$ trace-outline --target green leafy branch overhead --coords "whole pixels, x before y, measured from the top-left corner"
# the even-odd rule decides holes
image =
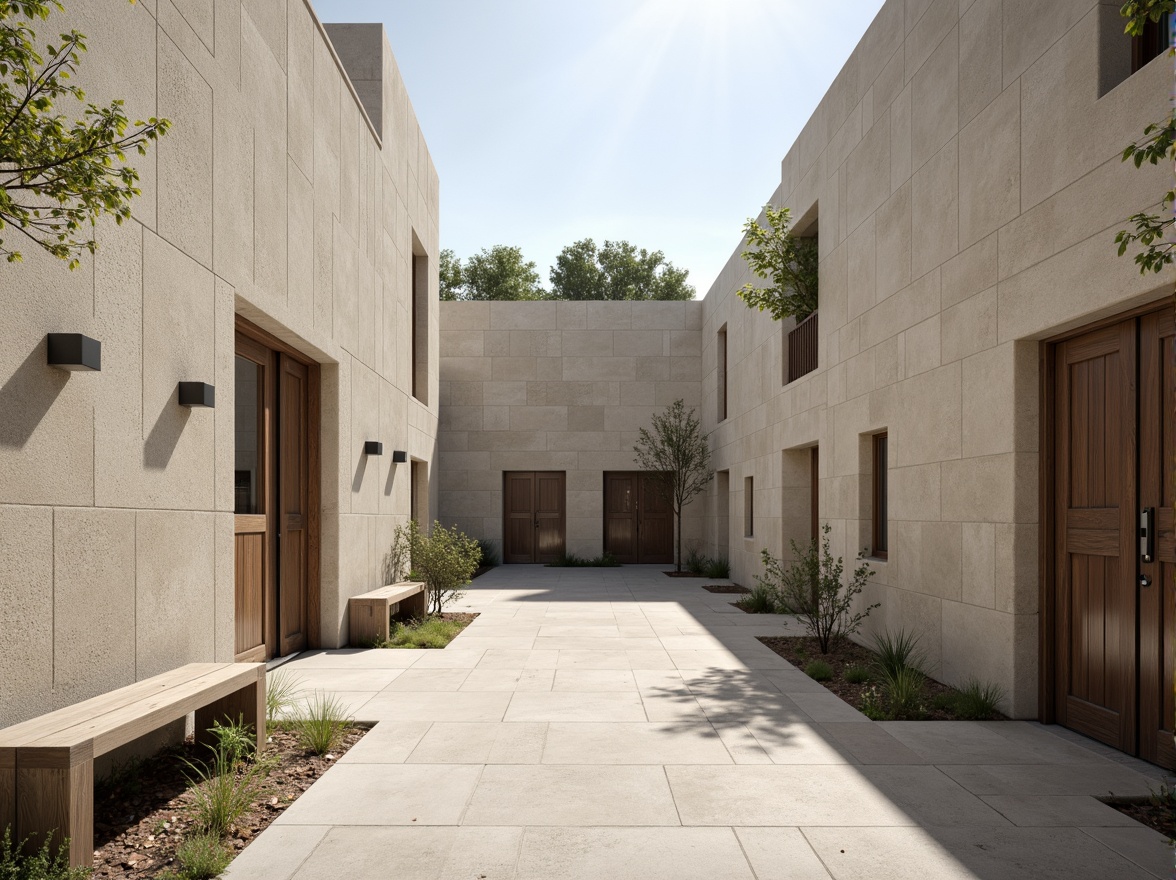
[[[750,247],[741,254],[756,277],[771,282],[767,287],[757,287],[749,282],[736,293],[748,306],[768,311],[774,320],[795,316],[799,320],[806,318],[818,308],[818,248],[816,239],[797,237],[790,231],[791,221],[789,209],[764,205],[764,212],[768,226],[761,226],[755,219],[748,219],[742,229]]]
[[[1135,261],[1143,274],[1150,272],[1158,273],[1176,261],[1176,243],[1169,237],[1176,220],[1171,214],[1176,201],[1176,188],[1170,188],[1161,199],[1161,214],[1141,212],[1128,218],[1135,228],[1121,231],[1116,236],[1119,256],[1124,255],[1130,245],[1137,243],[1143,247],[1135,257]],[[1162,161],[1176,161],[1176,114],[1170,113],[1166,120],[1148,125],[1145,129],[1143,139],[1128,146],[1123,153],[1123,161],[1133,161],[1137,169],[1146,162],[1156,166]],[[1176,0],[1129,0],[1120,9],[1121,15],[1127,19],[1125,32],[1134,37],[1142,36],[1148,23],[1157,24],[1166,16],[1176,11]]]
[[[72,29],[38,52],[33,24],[47,19],[53,10],[65,11],[60,0],[0,0],[0,254],[13,263],[23,258],[12,239],[15,233],[75,268],[82,252],[94,253],[93,225],[101,215],[110,215],[119,223],[130,217],[130,201],[139,194],[137,171],[124,163],[129,152],[145,154],[149,143],[168,132],[169,120],[153,118],[135,123],[132,130],[120,99],[104,107],[86,103],[80,119],[70,119],[54,110],[61,99],[85,100],[85,91],[71,82],[86,46],[84,35]]]

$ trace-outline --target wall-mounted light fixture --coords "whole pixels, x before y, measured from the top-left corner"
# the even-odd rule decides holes
[[[395,450],[393,453],[393,463],[403,463],[407,462],[407,452],[402,450]]]
[[[374,441],[370,440],[364,442],[364,454],[369,455],[378,456],[382,455],[383,449],[383,443],[379,441]]]
[[[78,333],[49,333],[47,337],[48,365],[71,371],[101,371],[101,345],[99,341]]]
[[[201,382],[182,382],[178,386],[179,402],[181,406],[213,408],[215,404],[215,389],[213,385]]]

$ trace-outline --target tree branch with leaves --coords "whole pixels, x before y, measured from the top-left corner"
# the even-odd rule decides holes
[[[655,484],[659,493],[671,507],[676,521],[676,571],[682,571],[682,513],[685,506],[694,498],[705,490],[712,477],[708,437],[702,431],[695,409],[686,410],[683,399],[677,399],[663,413],[652,416],[650,429],[640,429],[637,443],[634,447],[636,464],[642,469],[658,474]]]
[[[8,229],[76,269],[81,254],[97,250],[92,228],[101,215],[110,215],[120,224],[131,216],[130,201],[140,194],[136,169],[125,164],[128,152],[144,155],[150,142],[168,133],[170,121],[153,117],[130,126],[120,99],[104,107],[87,103],[79,120],[55,112],[55,104],[64,98],[84,103],[85,92],[70,81],[79,69],[81,54],[86,51],[85,36],[73,29],[38,52],[33,24],[47,20],[52,11],[65,11],[60,0],[0,0],[0,255],[13,263],[23,259]]]
[[[736,292],[747,306],[769,312],[774,321],[793,316],[801,321],[818,309],[818,250],[816,238],[794,236],[791,230],[791,217],[789,208],[776,209],[769,204],[763,207],[768,226],[762,226],[757,220],[749,218],[742,229],[750,247],[741,254],[756,278],[770,282],[767,286],[757,287],[750,282]]]

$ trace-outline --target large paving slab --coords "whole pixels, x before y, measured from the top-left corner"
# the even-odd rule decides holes
[[[845,878],[1067,878],[1150,878],[1170,876],[1172,852],[1163,838],[1098,801],[1096,795],[1143,795],[1162,778],[1159,771],[1071,734],[1030,722],[871,722],[759,643],[755,636],[801,634],[792,617],[745,615],[692,580],[667,578],[654,566],[574,571],[520,566],[495,569],[473,583],[460,607],[480,615],[446,650],[309,651],[286,664],[304,693],[331,691],[374,729],[242,853],[227,874],[234,880],[310,880],[318,877],[510,880],[702,880],[841,880]]]

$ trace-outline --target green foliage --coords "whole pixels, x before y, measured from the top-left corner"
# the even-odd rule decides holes
[[[231,861],[231,857],[218,837],[208,834],[197,834],[184,839],[176,851],[176,859],[180,867],[179,876],[185,880],[211,880],[221,874]]]
[[[464,264],[450,251],[443,252],[441,263],[443,298],[473,301],[504,301],[545,299],[548,295],[541,285],[535,262],[524,260],[521,248],[503,245],[495,245],[469,257]]]
[[[1115,241],[1118,245],[1118,255],[1122,257],[1133,244],[1142,246],[1134,258],[1142,274],[1157,273],[1176,262],[1176,243],[1170,237],[1176,219],[1172,215],[1172,209],[1176,201],[1176,188],[1169,188],[1161,197],[1161,214],[1140,212],[1127,219],[1135,228],[1118,231]],[[1145,129],[1143,140],[1129,145],[1123,150],[1122,161],[1133,161],[1137,169],[1145,162],[1155,165],[1161,162],[1170,163],[1176,159],[1176,114],[1170,113],[1164,121],[1149,124]],[[1142,35],[1147,22],[1156,23],[1176,10],[1176,0],[1127,0],[1120,9],[1120,14],[1127,19],[1125,32],[1133,36]]]
[[[1005,689],[996,683],[986,683],[972,677],[964,685],[957,694],[953,694],[953,711],[956,716],[965,720],[988,720],[998,717],[1000,713],[1000,705],[1005,697]]]
[[[572,553],[563,553],[556,561],[547,564],[547,567],[620,567],[621,564],[611,552],[606,551],[593,558],[585,558]]]
[[[805,674],[816,681],[830,681],[833,677],[833,669],[828,663],[822,660],[817,659],[809,662],[804,669]]]
[[[686,570],[692,574],[699,575],[703,575],[707,564],[710,560],[705,555],[700,552],[697,542],[690,540],[687,544],[686,555],[684,563]]]
[[[823,526],[820,547],[815,539],[803,550],[793,539],[791,546],[794,562],[786,565],[765,549],[760,552],[765,574],[756,576],[756,581],[775,594],[780,605],[796,615],[805,626],[809,636],[816,638],[822,654],[826,654],[845,637],[857,633],[870,613],[878,604],[868,605],[858,612],[853,610],[859,596],[874,573],[859,553],[859,564],[845,584],[843,557],[832,557],[829,539],[830,525]]]
[[[893,674],[886,674],[883,679],[884,698],[888,708],[887,717],[894,720],[918,720],[926,714],[923,698],[924,694],[925,677],[921,671],[912,667],[903,667]]]
[[[305,711],[293,724],[302,746],[308,751],[320,756],[329,753],[337,744],[344,733],[353,721],[346,713],[344,704],[333,694],[316,692],[312,698],[307,699]]]
[[[882,697],[877,687],[873,686],[865,690],[862,695],[859,710],[868,718],[875,721],[884,720],[888,717],[882,701]]]
[[[38,51],[32,25],[65,8],[58,0],[0,0],[0,236],[0,254],[13,263],[23,258],[3,230],[8,227],[75,269],[83,252],[95,253],[94,224],[101,215],[111,215],[119,224],[131,216],[130,201],[140,193],[136,169],[126,165],[126,154],[133,151],[145,156],[148,144],[167,133],[171,122],[158,118],[136,121],[132,130],[119,99],[102,108],[90,102],[73,120],[55,110],[58,101],[71,100],[81,106],[86,93],[72,82],[86,48],[85,36],[73,29]]]
[[[926,664],[926,653],[919,647],[920,635],[901,628],[895,633],[886,632],[873,634],[874,648],[877,658],[875,662],[882,677],[886,678],[895,676],[904,669],[913,669],[921,672]]]
[[[12,830],[10,826],[5,828],[3,837],[0,841],[0,880],[82,880],[92,875],[89,868],[70,868],[68,861],[68,841],[63,842],[54,853],[48,841],[37,851],[27,855],[22,852],[23,845],[12,840]]]
[[[210,747],[215,752],[223,751],[232,767],[236,769],[242,766],[255,755],[256,747],[256,734],[253,726],[244,723],[243,716],[239,716],[239,721],[223,724],[215,720],[209,730],[216,743]]]
[[[736,293],[748,306],[768,311],[774,321],[794,316],[801,321],[818,308],[818,248],[816,239],[795,237],[790,231],[791,217],[789,208],[776,209],[770,204],[763,207],[768,226],[761,226],[756,219],[749,218],[742,229],[750,247],[741,254],[755,276],[770,283],[767,287],[758,288],[749,282]]]
[[[676,548],[676,571],[682,571],[682,513],[685,505],[705,490],[711,478],[709,443],[694,409],[686,410],[683,399],[677,399],[662,413],[653,415],[651,429],[640,428],[638,441],[634,448],[636,464],[642,469],[662,476],[651,481],[659,493],[670,506],[676,518],[677,543]]]
[[[589,300],[691,300],[696,290],[686,282],[688,271],[674,266],[666,260],[663,252],[638,249],[627,241],[607,241],[598,249],[593,239],[587,238],[565,247],[557,257],[549,276],[552,286],[551,298],[576,301]]]
[[[486,539],[478,539],[477,543],[481,553],[480,567],[497,567],[500,563],[500,558],[497,545],[494,541]]]
[[[729,579],[730,575],[730,567],[728,558],[725,556],[719,556],[712,558],[706,558],[702,571],[707,578],[718,579]]]
[[[440,613],[446,605],[461,598],[464,594],[461,588],[469,583],[482,558],[479,543],[456,528],[447,528],[435,521],[429,534],[423,533],[413,519],[396,529],[392,546],[385,558],[385,572],[391,583],[400,580],[407,569],[408,574],[426,584],[428,611],[433,614]]]
[[[774,592],[762,583],[757,583],[751,590],[751,592],[734,603],[744,611],[750,613],[777,613],[777,600]]]
[[[275,724],[282,718],[288,709],[292,708],[295,702],[295,694],[297,690],[297,683],[289,672],[279,669],[267,675],[266,698],[266,704],[267,724]]]
[[[844,673],[844,677],[847,682],[853,684],[862,684],[868,682],[870,678],[869,670],[862,666],[848,666]]]
[[[437,649],[446,647],[466,626],[462,623],[433,616],[420,621],[413,621],[406,623],[394,622],[388,639],[374,646],[380,648],[422,648]]]
[[[228,747],[219,742],[213,748],[213,758],[207,763],[185,761],[189,771],[187,775],[192,797],[192,817],[194,825],[201,831],[218,838],[222,837],[235,822],[250,809],[260,795],[262,786],[272,767],[270,762],[256,761],[237,766]]]

